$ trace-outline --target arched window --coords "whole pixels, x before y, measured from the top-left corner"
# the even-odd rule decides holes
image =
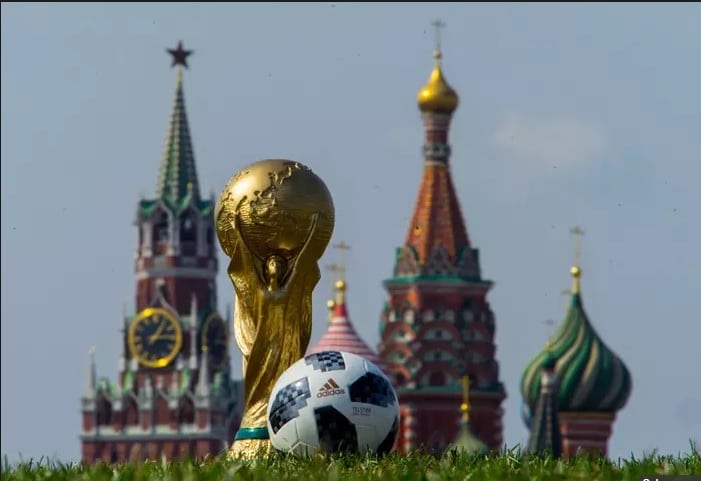
[[[155,244],[155,254],[164,254],[168,243],[170,239],[170,233],[169,216],[165,211],[159,210],[155,216],[153,227],[153,241]]]
[[[187,396],[182,400],[179,412],[179,422],[182,424],[190,424],[194,423],[194,406],[192,400]]]
[[[97,403],[97,425],[110,425],[112,421],[112,404],[104,394],[99,396]]]
[[[195,217],[191,211],[187,211],[181,216],[180,221],[180,238],[181,242],[192,242],[196,240],[196,224]]]
[[[180,216],[179,232],[180,240],[180,247],[182,255],[189,256],[195,256],[197,252],[196,240],[197,242],[197,226],[196,217],[192,211],[188,210]]]

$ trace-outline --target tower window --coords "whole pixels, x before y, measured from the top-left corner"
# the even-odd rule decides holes
[[[180,231],[180,238],[181,242],[194,242],[196,239],[196,227],[194,219],[191,213],[187,213],[181,218]]]
[[[157,241],[163,243],[168,242],[169,238],[169,222],[168,215],[164,212],[160,212],[158,215],[155,227]]]

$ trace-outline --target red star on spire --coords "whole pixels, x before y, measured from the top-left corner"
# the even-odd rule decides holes
[[[168,53],[173,57],[171,67],[178,65],[181,65],[188,69],[187,61],[187,57],[194,52],[191,50],[187,50],[183,49],[182,41],[179,41],[176,49],[167,49]]]

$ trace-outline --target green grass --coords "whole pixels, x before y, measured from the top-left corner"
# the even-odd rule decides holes
[[[584,456],[566,460],[557,460],[549,457],[521,456],[516,449],[500,454],[494,454],[478,457],[447,453],[441,457],[419,454],[407,456],[392,454],[381,459],[356,456],[317,457],[303,460],[282,456],[274,456],[246,462],[229,461],[223,458],[213,458],[200,462],[153,462],[87,466],[52,462],[24,462],[12,467],[5,462],[1,476],[1,481],[28,481],[32,480],[61,481],[145,481],[149,480],[178,481],[287,481],[296,480],[323,481],[364,481],[371,480],[394,481],[535,481],[559,480],[606,481],[640,481],[643,476],[662,475],[701,475],[701,456],[695,452],[687,455],[673,456],[650,455],[644,458],[613,461],[603,458],[592,460]]]

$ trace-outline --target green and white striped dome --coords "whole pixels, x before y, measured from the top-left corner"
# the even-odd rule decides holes
[[[583,306],[579,285],[581,271],[578,266],[571,269],[574,280],[571,304],[563,322],[551,339],[550,345],[534,357],[527,366],[521,379],[521,392],[526,406],[533,412],[539,395],[543,365],[547,357],[551,355],[555,357],[555,370],[559,380],[558,406],[561,412],[601,412],[610,413],[618,411],[627,403],[632,387],[631,375],[624,363],[601,339],[588,319]]]

